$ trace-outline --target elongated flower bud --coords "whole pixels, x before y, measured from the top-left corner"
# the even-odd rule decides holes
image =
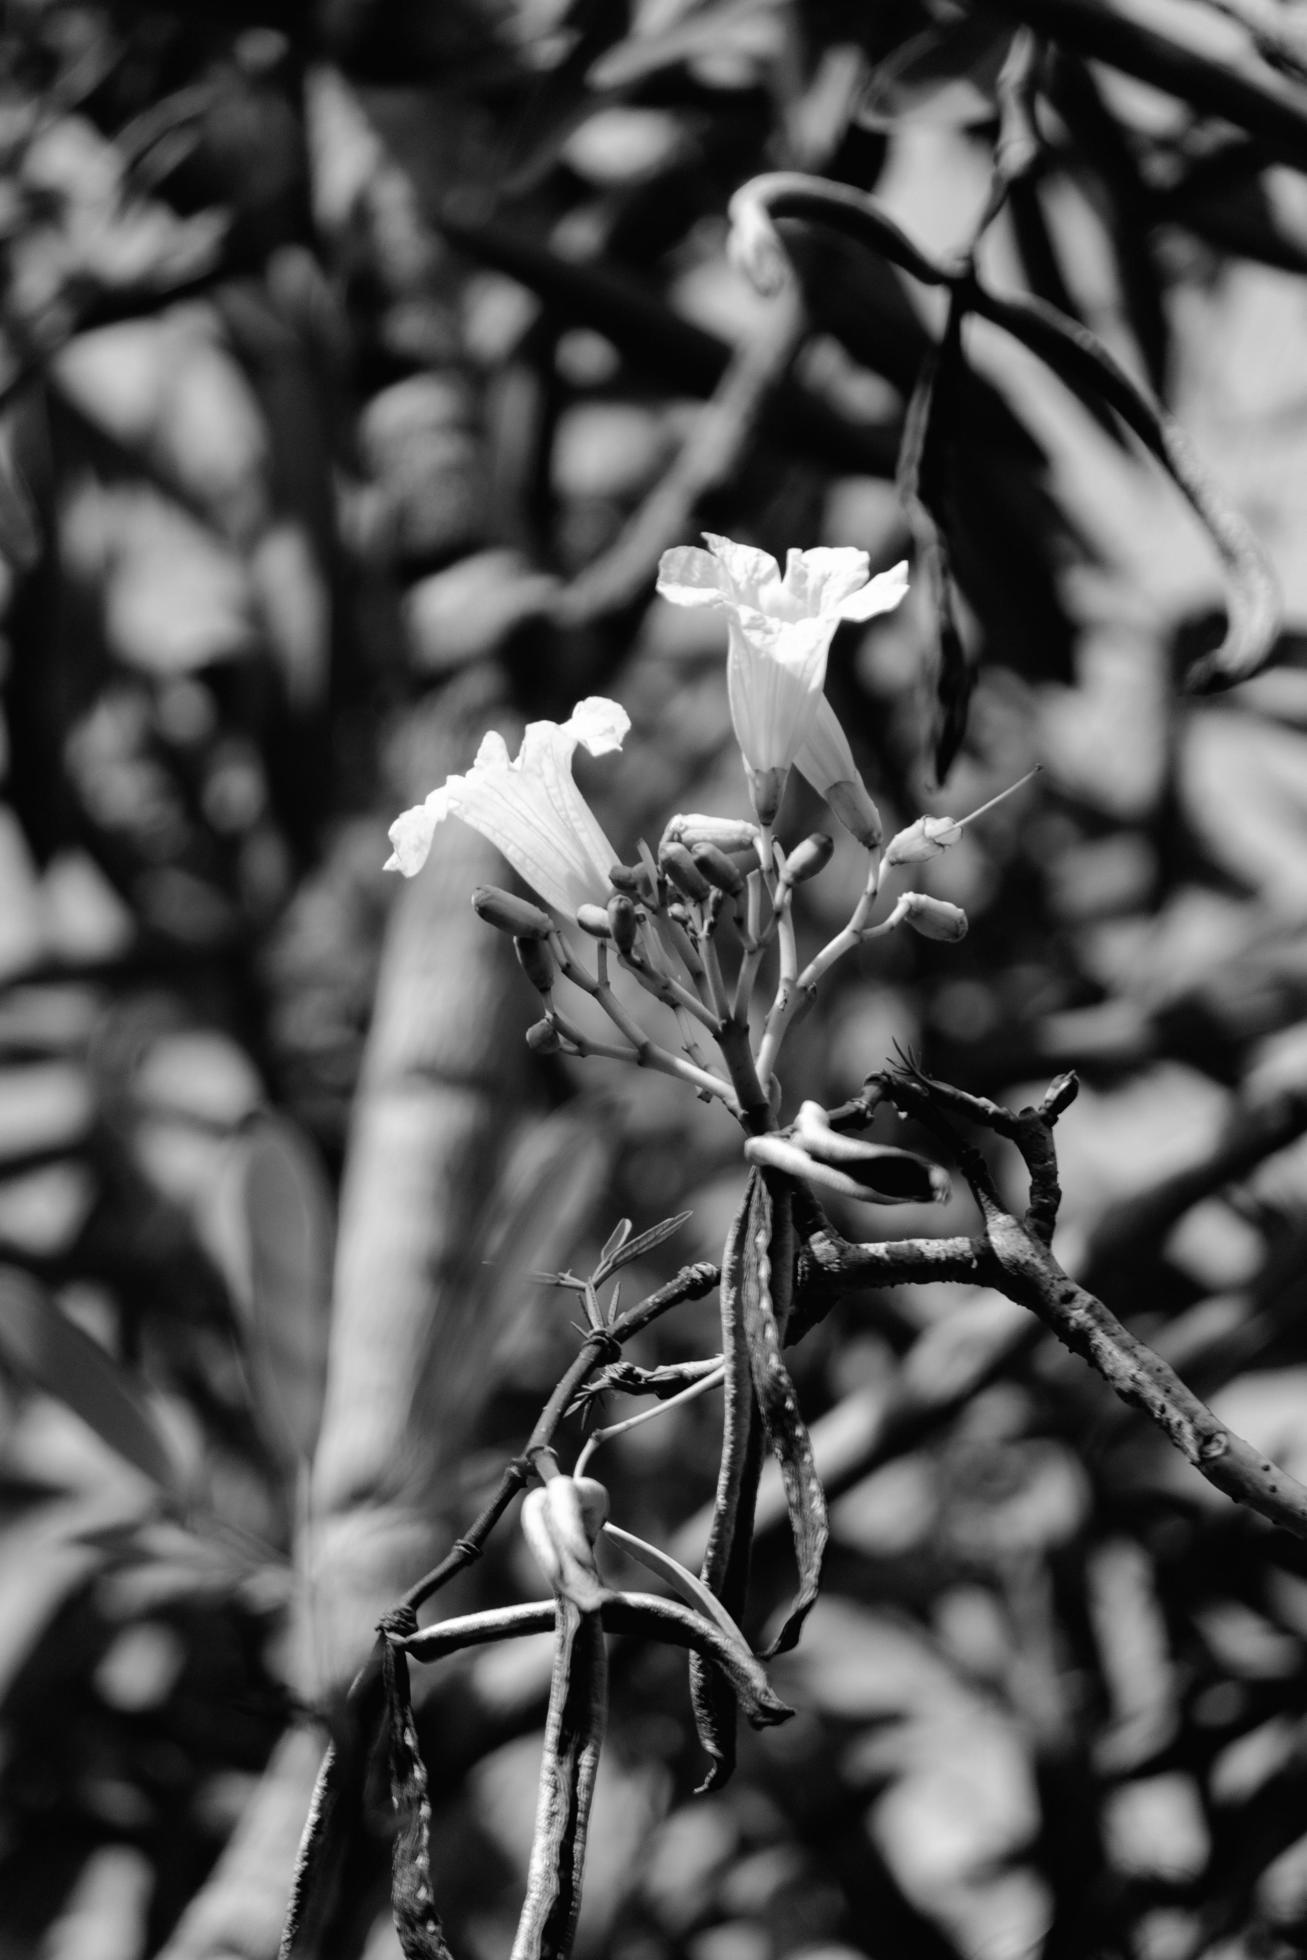
[[[606,941],[612,937],[608,914],[605,908],[594,904],[584,904],[578,908],[576,916],[578,926],[593,938]]]
[[[885,852],[884,865],[887,870],[896,865],[925,861],[957,842],[964,828],[1018,791],[1039,772],[1037,767],[1028,772],[1016,782],[962,819],[939,816],[922,816],[892,839]]]
[[[959,907],[949,902],[924,894],[913,892],[905,894],[899,903],[900,914],[904,923],[923,937],[941,942],[957,942],[967,935],[969,921],[965,912]]]
[[[875,851],[883,837],[883,826],[877,808],[860,779],[849,779],[828,783],[823,792],[826,801],[844,826],[864,848]]]
[[[499,930],[520,940],[544,940],[554,929],[554,921],[542,908],[529,901],[492,886],[478,886],[472,894],[472,904],[479,917]]]
[[[682,843],[668,842],[661,846],[659,860],[660,868],[682,894],[696,904],[706,903],[711,894],[712,886],[697,866],[689,850]]]
[[[824,833],[813,833],[798,844],[786,860],[784,879],[787,884],[794,885],[805,882],[820,873],[830,861],[834,847],[832,838]]]
[[[679,842],[693,853],[701,845],[710,845],[723,852],[754,854],[758,834],[757,826],[743,819],[715,817],[698,813],[685,813],[674,815],[664,830],[663,843]]]
[[[618,892],[610,898],[607,908],[607,917],[613,941],[621,953],[629,956],[635,948],[638,921],[635,905],[630,897]]]
[[[699,843],[692,848],[691,854],[695,865],[703,877],[717,890],[733,898],[739,897],[745,889],[745,876],[724,850],[710,843]]]
[[[514,940],[515,951],[523,970],[531,984],[543,996],[552,992],[556,976],[556,963],[548,945],[540,939],[519,937]]]

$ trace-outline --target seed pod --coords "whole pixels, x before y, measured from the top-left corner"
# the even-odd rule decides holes
[[[427,1776],[411,1708],[406,1655],[387,1639],[383,1648],[383,1672],[388,1712],[391,1798],[400,1821],[392,1852],[392,1913],[404,1960],[451,1960],[433,1899],[430,1854],[431,1806]]]
[[[630,897],[617,891],[609,900],[607,908],[607,917],[613,941],[621,953],[628,955],[634,950],[638,923],[635,905]]]
[[[607,912],[603,907],[593,904],[583,904],[577,909],[576,918],[578,926],[591,937],[605,941],[611,939],[612,935]]]
[[[492,886],[478,886],[472,894],[472,904],[479,917],[497,929],[520,939],[543,940],[554,930],[554,922],[548,913],[531,902]]]
[[[744,874],[725,852],[712,843],[700,843],[692,847],[691,854],[694,864],[701,874],[715,889],[733,898],[738,898],[746,888]]]
[[[834,847],[832,838],[824,833],[814,833],[800,842],[788,856],[784,875],[786,884],[794,885],[804,882],[819,874],[830,861]]]
[[[510,1960],[562,1960],[570,1953],[580,1901],[588,1824],[606,1719],[607,1699],[606,1638],[599,1612],[583,1612],[566,1596],[556,1598],[555,1653],[538,1793],[534,1836],[527,1876],[526,1894]]]
[[[957,942],[967,935],[969,921],[962,908],[943,900],[924,894],[914,892],[905,894],[898,904],[904,923],[923,937],[941,942]]]
[[[543,1019],[527,1028],[525,1036],[526,1044],[535,1053],[541,1055],[551,1055],[562,1051],[562,1038],[553,1023],[547,1019]]]
[[[517,937],[514,941],[515,951],[523,970],[531,984],[542,995],[551,994],[556,976],[556,964],[548,945],[540,939]]]
[[[712,887],[684,845],[676,842],[668,842],[661,847],[659,859],[660,868],[682,894],[696,904],[704,904],[710,896]]]

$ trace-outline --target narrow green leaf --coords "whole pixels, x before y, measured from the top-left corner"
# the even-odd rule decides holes
[[[266,1112],[233,1145],[229,1184],[220,1195],[217,1215],[232,1288],[245,1316],[251,1374],[263,1430],[283,1461],[294,1464],[310,1460],[316,1442],[325,1392],[334,1221],[332,1200],[322,1168],[298,1128],[283,1118]]]
[[[184,1470],[142,1387],[102,1347],[66,1316],[56,1302],[16,1268],[0,1268],[0,1359],[73,1411],[116,1453],[172,1497],[184,1498],[187,1482]]]
[[[605,1247],[598,1267],[593,1276],[594,1284],[599,1285],[614,1271],[640,1258],[664,1242],[684,1225],[693,1214],[687,1210],[659,1222],[633,1238],[625,1237],[614,1249],[612,1238]],[[629,1233],[629,1221],[623,1221],[627,1225]]]

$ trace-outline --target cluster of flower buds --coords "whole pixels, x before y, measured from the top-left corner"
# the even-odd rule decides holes
[[[567,723],[532,722],[514,759],[498,734],[487,734],[467,775],[453,777],[393,825],[391,867],[411,876],[421,867],[440,822],[456,816],[495,843],[541,903],[484,885],[472,897],[480,918],[512,938],[518,959],[545,1011],[526,1036],[534,1052],[619,1059],[679,1077],[701,1097],[720,1100],[748,1130],[755,1159],[850,1195],[891,1203],[928,1200],[940,1194],[932,1168],[909,1154],[851,1139],[826,1124],[816,1104],[805,1102],[789,1131],[777,1129],[779,1050],[828,970],[847,953],[901,927],[941,943],[961,940],[969,922],[959,905],[918,891],[905,891],[878,917],[885,874],[925,864],[956,843],[975,817],[921,816],[884,843],[883,826],[823,688],[827,654],[841,620],[864,621],[896,607],[907,588],[904,565],[871,579],[865,554],[843,549],[790,552],[784,571],[764,552],[709,535],[706,550],[691,546],[664,554],[658,590],[674,604],[715,608],[726,617],[729,704],[754,809],[751,818],[689,813],[672,816],[654,853],[641,843],[635,862],[622,863],[572,777],[572,757],[578,745],[599,756],[620,749],[630,723],[620,705],[595,696],[578,703]],[[802,965],[792,904],[797,888],[821,874],[835,851],[831,834],[817,832],[785,851],[774,830],[791,766],[803,773],[867,857],[863,888],[846,925]],[[676,1026],[674,1045],[659,1044],[635,1012],[637,989],[657,1002]],[[591,1003],[578,1015],[565,1004],[568,987]]]

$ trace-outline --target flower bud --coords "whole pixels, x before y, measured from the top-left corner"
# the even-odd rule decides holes
[[[617,864],[610,868],[608,875],[610,884],[614,890],[632,897],[637,897],[641,895],[643,887],[641,868]]]
[[[638,923],[635,905],[630,897],[617,891],[608,901],[607,917],[612,939],[620,953],[629,956],[634,950]]]
[[[923,816],[891,839],[884,856],[884,867],[888,869],[900,864],[918,863],[934,857],[959,839],[963,823],[946,817]]]
[[[674,815],[664,830],[663,843],[676,842],[683,844],[693,853],[701,845],[710,845],[722,852],[755,854],[758,827],[744,819],[722,818],[696,813]]]
[[[608,915],[606,908],[593,904],[583,904],[577,909],[576,918],[578,926],[591,937],[606,941],[612,938]]]
[[[784,875],[785,884],[796,885],[806,881],[819,874],[829,862],[834,850],[833,839],[825,833],[814,833],[801,841],[787,857]]]
[[[723,850],[712,844],[701,842],[692,847],[691,854],[695,865],[703,877],[717,890],[733,898],[738,898],[745,890],[745,877],[741,870]]]
[[[660,849],[659,860],[660,869],[684,896],[696,904],[703,904],[710,898],[712,886],[696,865],[690,852],[682,843],[664,842]]]
[[[562,1039],[555,1025],[549,1019],[543,1019],[527,1028],[525,1035],[526,1043],[533,1053],[541,1055],[551,1055],[561,1052],[563,1046]]]
[[[543,909],[529,901],[492,886],[479,886],[473,892],[471,902],[479,917],[499,930],[520,939],[538,941],[547,938],[554,929],[554,920]]]
[[[751,800],[760,825],[771,826],[778,815],[788,777],[788,768],[780,766],[755,768],[745,759],[745,769]]]
[[[517,937],[514,941],[515,950],[520,964],[532,986],[543,995],[551,994],[556,976],[556,965],[552,954],[547,944],[538,938]]]
[[[825,800],[843,825],[863,847],[874,852],[883,839],[883,826],[876,806],[860,780],[851,779],[827,783],[823,792]]]
[[[916,892],[904,894],[898,908],[903,922],[923,937],[941,942],[957,942],[967,935],[968,928],[967,914],[960,907],[940,899]]]

